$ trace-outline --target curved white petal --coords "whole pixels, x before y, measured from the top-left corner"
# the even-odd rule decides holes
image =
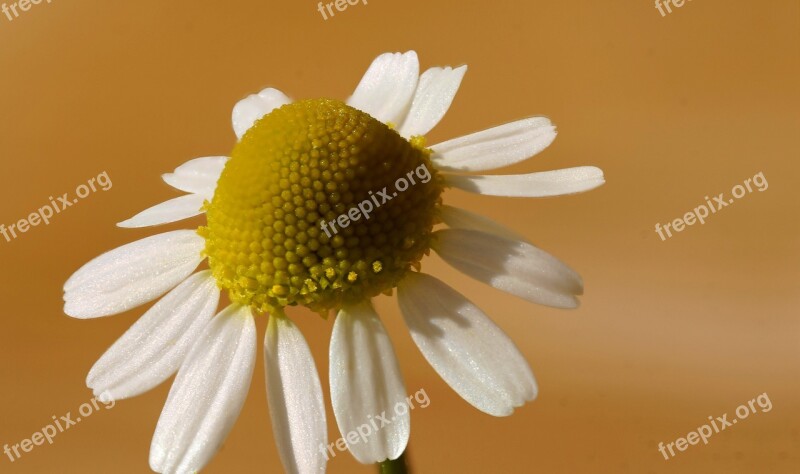
[[[162,174],[162,179],[169,185],[179,190],[195,194],[199,194],[210,200],[213,196],[217,182],[229,158],[223,156],[197,158],[189,161],[176,168],[173,173]]]
[[[454,207],[449,205],[442,205],[442,209],[441,216],[444,224],[451,228],[455,228],[475,230],[496,235],[513,240],[528,241],[525,237],[487,217],[470,212],[463,209]]]
[[[458,270],[493,287],[538,304],[561,308],[573,308],[578,306],[579,302],[575,296],[583,293],[583,285],[579,275],[555,257],[528,243],[473,230],[457,229],[445,229],[434,233],[436,240],[434,249],[446,262]]]
[[[189,353],[174,382],[158,422],[151,445],[150,456],[150,467],[158,473],[192,473],[201,470],[210,460],[221,446],[239,415],[247,395],[253,373],[257,341],[255,324],[249,308],[233,305],[223,311],[209,322]]]
[[[138,395],[158,385],[175,373],[185,358],[191,347],[215,312],[219,300],[220,292],[210,271],[206,270],[188,278],[160,300],[102,355],[89,372],[86,383],[96,395],[108,392],[114,400],[118,400]]]
[[[495,175],[483,176],[445,175],[447,184],[461,189],[470,192],[486,195],[514,197],[543,197],[573,194],[588,191],[604,184],[603,172],[599,168],[591,166],[578,167],[519,175]]]
[[[409,272],[400,283],[398,289],[398,298],[402,313],[412,337],[424,356],[440,376],[465,400],[483,412],[496,416],[510,415],[515,408],[535,398],[537,394],[537,386],[529,365],[512,341],[477,307],[460,294],[437,279],[424,274]]]
[[[291,99],[279,90],[272,88],[265,88],[257,94],[252,94],[238,102],[235,105],[232,112],[232,124],[237,138],[241,139],[244,134],[250,129],[255,122],[275,109],[283,105],[291,103]]]
[[[424,135],[434,128],[444,116],[450,107],[468,67],[464,65],[454,69],[447,67],[443,68],[437,67],[426,70],[421,76],[409,111],[399,131],[402,136],[408,138],[412,136]]]
[[[128,219],[117,224],[118,227],[127,228],[134,228],[152,226],[174,222],[199,215],[203,213],[202,207],[206,198],[199,194],[188,194],[160,203],[145,210]]]
[[[351,97],[347,100],[347,104],[369,114],[376,119],[385,123],[389,122],[397,124],[401,121],[407,112],[419,80],[419,66],[417,54],[413,50],[405,53],[383,53],[373,61]]]
[[[492,128],[454,139],[432,146],[433,153],[431,158],[438,169],[454,171],[480,171],[505,167],[527,159],[537,154],[549,146],[557,136],[556,129],[547,117],[532,117]]]
[[[394,351],[385,329],[370,302],[366,301],[356,306],[343,308],[338,314],[334,324],[329,353],[331,401],[339,428],[345,439],[349,450],[358,461],[364,464],[372,464],[399,457],[406,448],[410,432],[410,418],[405,399],[406,391]],[[352,432],[360,434],[355,442],[351,442],[347,435]],[[406,410],[398,410],[398,406],[403,406]]]
[[[327,428],[321,384],[311,353],[305,340],[297,327],[285,317],[271,316],[269,322],[264,347],[265,365],[270,416],[278,450],[284,469],[290,474],[324,472],[327,460],[325,452],[327,441]]]
[[[83,319],[117,314],[148,302],[164,294],[190,275],[203,259],[204,239],[193,230],[180,230],[160,234],[136,241],[100,255],[83,266],[68,279],[64,286],[65,313],[70,316]]]

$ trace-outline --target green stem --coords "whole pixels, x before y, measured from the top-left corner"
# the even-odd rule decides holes
[[[406,462],[405,454],[404,452],[401,456],[394,460],[387,460],[379,464],[379,474],[408,474],[410,471]]]

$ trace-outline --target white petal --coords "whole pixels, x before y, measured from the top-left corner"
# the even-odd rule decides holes
[[[572,168],[518,175],[467,176],[463,175],[446,175],[447,184],[469,192],[487,195],[515,197],[543,197],[573,194],[591,190],[604,184],[603,172],[599,168],[590,166]]]
[[[221,156],[197,158],[189,161],[176,168],[174,172],[162,175],[162,179],[169,185],[179,190],[195,194],[200,194],[210,200],[213,196],[216,184],[229,158]]]
[[[151,301],[167,292],[190,275],[203,259],[204,239],[192,230],[178,230],[141,239],[100,255],[83,266],[68,279],[64,286],[65,313],[70,316],[83,319],[117,314]]]
[[[374,118],[384,123],[391,122],[398,125],[407,112],[419,80],[419,65],[417,55],[413,50],[405,53],[384,53],[377,57],[370,66],[351,97],[347,100],[347,104],[369,114]]]
[[[311,353],[305,340],[297,327],[285,317],[271,316],[269,322],[264,345],[265,353],[265,365],[270,416],[278,450],[285,471],[291,474],[324,472],[327,460],[325,452],[327,441],[327,428],[321,384]]]
[[[87,385],[98,395],[108,392],[114,400],[118,400],[138,395],[156,386],[174,374],[184,360],[191,347],[215,312],[219,299],[220,292],[209,270],[191,276],[161,299],[134,324],[94,365],[87,376]]]
[[[442,205],[442,211],[441,216],[444,224],[451,228],[455,228],[475,230],[500,236],[508,239],[515,240],[527,241],[527,239],[514,231],[486,217],[458,208],[448,205]]]
[[[372,464],[399,457],[406,448],[410,431],[410,417],[407,409],[398,411],[397,406],[405,406],[406,391],[394,351],[385,329],[371,304],[367,301],[356,306],[343,308],[339,313],[334,324],[330,347],[330,384],[332,404],[339,428],[353,456],[362,464]],[[360,437],[352,444],[346,435],[352,432],[359,433]],[[389,423],[384,427],[377,417],[384,417]]]
[[[151,445],[150,456],[150,467],[158,473],[192,473],[201,470],[210,460],[221,446],[239,415],[247,395],[253,373],[257,341],[255,324],[249,308],[233,305],[224,310],[207,324],[201,336],[197,340],[179,371],[160,416]]]
[[[450,107],[467,69],[466,65],[453,69],[449,67],[443,68],[432,68],[425,71],[419,79],[419,83],[408,114],[399,130],[400,134],[406,138],[419,135],[425,135],[438,124]]]
[[[505,416],[511,414],[515,408],[535,398],[537,394],[536,382],[528,364],[513,342],[477,307],[460,294],[440,281],[430,276],[410,271],[399,284],[398,297],[403,316],[413,339],[427,360],[442,378],[465,400],[483,412],[496,416]]]
[[[447,229],[435,232],[436,242],[434,249],[446,262],[458,270],[493,287],[539,304],[561,308],[575,308],[580,303],[574,295],[582,294],[583,288],[580,276],[566,265],[551,255],[526,242],[508,239],[479,231],[459,229]]]
[[[117,224],[118,227],[129,228],[134,228],[151,226],[169,223],[196,216],[205,212],[201,209],[206,198],[199,194],[188,194],[161,203],[151,207],[137,214],[131,218]]]
[[[511,165],[532,157],[548,147],[556,137],[557,131],[547,117],[534,117],[503,125],[444,142],[430,147],[434,152],[431,158],[439,169],[455,171],[479,171],[493,169]]]
[[[238,102],[235,105],[232,112],[232,123],[236,136],[240,139],[253,125],[258,120],[280,106],[291,103],[291,99],[279,90],[272,88],[267,88],[256,94],[252,94]]]

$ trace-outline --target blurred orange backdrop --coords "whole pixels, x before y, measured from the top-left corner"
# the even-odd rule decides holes
[[[59,0],[34,6],[11,21],[0,15],[0,157],[0,222],[9,225],[104,171],[114,183],[8,243],[0,238],[2,305],[0,419],[0,444],[15,444],[92,398],[83,381],[91,365],[145,310],[89,321],[74,320],[62,314],[62,285],[72,272],[99,253],[151,234],[151,229],[123,230],[113,224],[177,194],[158,178],[192,157],[228,154],[234,142],[229,113],[236,100],[270,85],[296,98],[348,97],[372,59],[383,51],[417,50],[422,67],[468,64],[470,68],[450,112],[429,137],[432,143],[531,115],[548,115],[560,129],[557,141],[535,159],[506,170],[519,173],[594,164],[605,170],[607,185],[590,193],[540,200],[481,198],[450,190],[445,201],[476,210],[507,224],[578,270],[587,286],[581,309],[566,312],[527,304],[463,277],[432,256],[423,267],[471,297],[516,341],[536,372],[541,396],[508,418],[489,418],[458,398],[427,365],[408,335],[393,298],[381,297],[376,302],[396,349],[409,393],[425,388],[431,406],[413,411],[410,458],[418,473],[595,472],[622,473],[700,472],[787,473],[800,471],[800,320],[798,316],[800,175],[800,1],[690,1],[663,17],[650,1],[491,2],[370,0],[324,20],[314,1],[114,2]],[[155,390],[99,412],[14,462],[0,456],[1,472],[147,472],[150,439],[170,386],[166,383]],[[266,406],[261,354],[244,410],[227,441],[205,472],[281,472]],[[774,409],[753,416],[666,461],[656,448],[766,392]],[[768,179],[769,189],[753,193],[663,242],[653,230],[760,172]],[[327,351],[332,322],[298,309],[290,313],[308,339],[327,393]],[[331,473],[374,472],[344,453],[328,464]],[[330,440],[340,437],[328,407]]]

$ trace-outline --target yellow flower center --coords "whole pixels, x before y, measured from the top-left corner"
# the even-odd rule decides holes
[[[336,100],[318,99],[301,101],[278,108],[255,123],[235,147],[218,182],[215,194],[207,209],[207,226],[199,230],[206,240],[206,255],[219,286],[228,291],[232,300],[260,311],[281,314],[285,306],[299,304],[321,313],[391,290],[410,267],[417,265],[430,246],[432,227],[437,221],[443,182],[433,167],[421,136],[408,141],[394,130],[365,113]]]

